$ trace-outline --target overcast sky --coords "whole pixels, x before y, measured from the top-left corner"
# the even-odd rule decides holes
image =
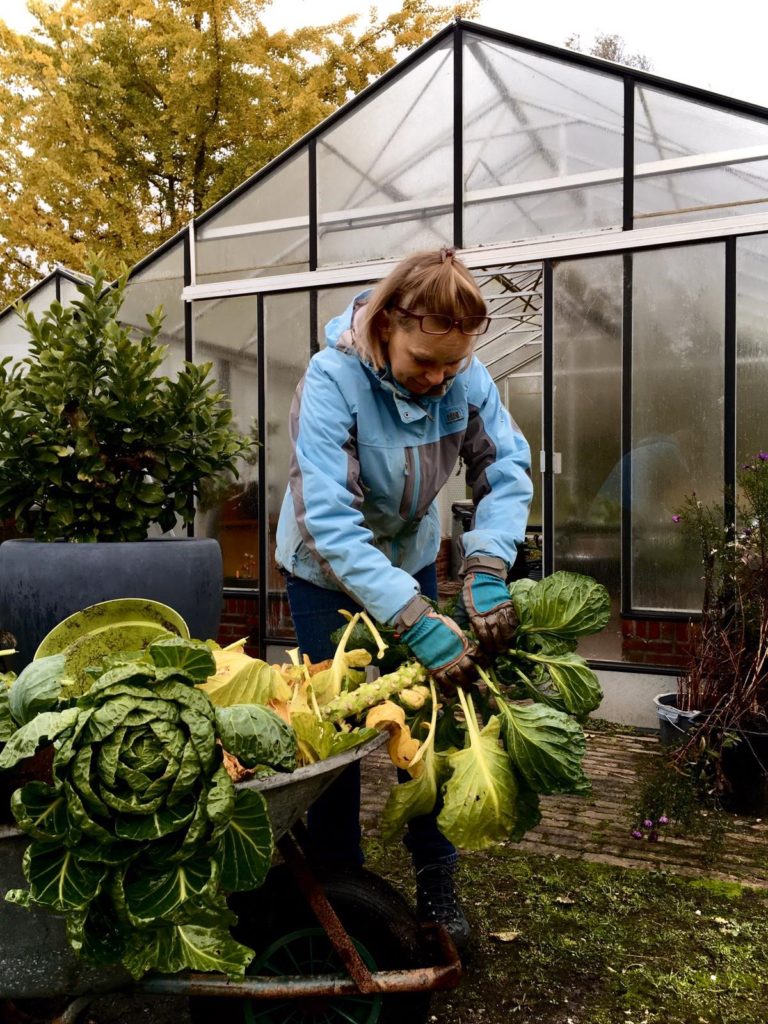
[[[535,0],[524,5],[510,0],[482,0],[479,23],[530,38],[561,45],[568,36],[577,32],[586,44],[600,31],[622,35],[630,51],[642,51],[652,63],[655,74],[768,106],[768,77],[765,70],[768,9],[758,0],[729,0],[720,7],[690,0],[580,0]],[[354,0],[276,0],[263,16],[271,30],[327,21],[367,8]],[[16,30],[28,30],[33,21],[26,11],[26,0],[0,0],[0,16]],[[400,7],[398,0],[381,0],[376,6],[382,16]]]

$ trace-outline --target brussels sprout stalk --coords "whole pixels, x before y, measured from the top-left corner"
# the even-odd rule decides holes
[[[382,676],[371,682],[363,683],[353,691],[342,693],[325,705],[321,710],[324,720],[336,723],[348,717],[361,715],[369,708],[426,679],[427,673],[424,667],[415,661],[402,665],[397,671]]]

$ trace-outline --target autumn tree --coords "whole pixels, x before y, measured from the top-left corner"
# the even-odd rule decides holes
[[[564,45],[568,48],[582,52],[644,71],[652,71],[652,66],[647,57],[639,52],[633,53],[629,51],[626,43],[620,35],[613,33],[597,33],[591,44],[582,44],[580,34],[572,34],[565,41]]]
[[[261,16],[272,0],[62,0],[58,7],[44,0],[28,0],[37,24],[31,35],[15,34],[0,20],[0,292],[0,309],[29,286],[55,261],[82,270],[89,252],[101,250],[111,272],[123,261],[131,265],[279,153],[453,18],[476,14],[476,0],[447,7],[432,6],[425,0],[403,0],[399,12],[359,27],[356,15],[323,26],[269,33]]]

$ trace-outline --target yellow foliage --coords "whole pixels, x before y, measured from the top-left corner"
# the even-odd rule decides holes
[[[138,261],[281,152],[454,17],[476,14],[476,3],[434,7],[423,0],[404,0],[401,10],[359,28],[356,16],[323,26],[268,33],[260,17],[269,0],[64,0],[59,7],[36,2],[34,34],[15,34],[0,20],[0,235],[5,243],[0,261],[0,309],[38,279],[41,265],[59,262],[83,271],[88,252],[103,251],[109,274]]]
[[[239,649],[212,651],[216,666],[216,673],[198,687],[205,692],[216,706],[229,706],[241,703],[254,703],[269,704],[274,701],[285,704],[291,697],[291,687],[277,668],[257,659],[252,658]]]
[[[388,744],[388,752],[391,760],[398,768],[405,769],[409,768],[414,757],[420,747],[419,741],[411,736],[410,730],[405,721],[405,716],[403,708],[391,701],[386,701],[370,709],[366,718],[366,728],[385,729],[391,735]]]

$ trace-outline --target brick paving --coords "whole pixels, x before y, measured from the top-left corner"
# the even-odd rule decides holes
[[[684,876],[698,876],[768,888],[768,821],[732,816],[721,846],[713,857],[708,858],[700,837],[680,838],[667,834],[657,843],[633,840],[630,834],[633,824],[631,816],[644,772],[663,753],[656,736],[597,733],[587,732],[587,750],[585,770],[593,784],[593,794],[588,798],[565,796],[542,797],[542,821],[519,845],[519,849],[530,853],[571,857],[628,868],[662,870]],[[362,820],[365,830],[375,836],[379,814],[396,775],[384,748],[363,760]]]

